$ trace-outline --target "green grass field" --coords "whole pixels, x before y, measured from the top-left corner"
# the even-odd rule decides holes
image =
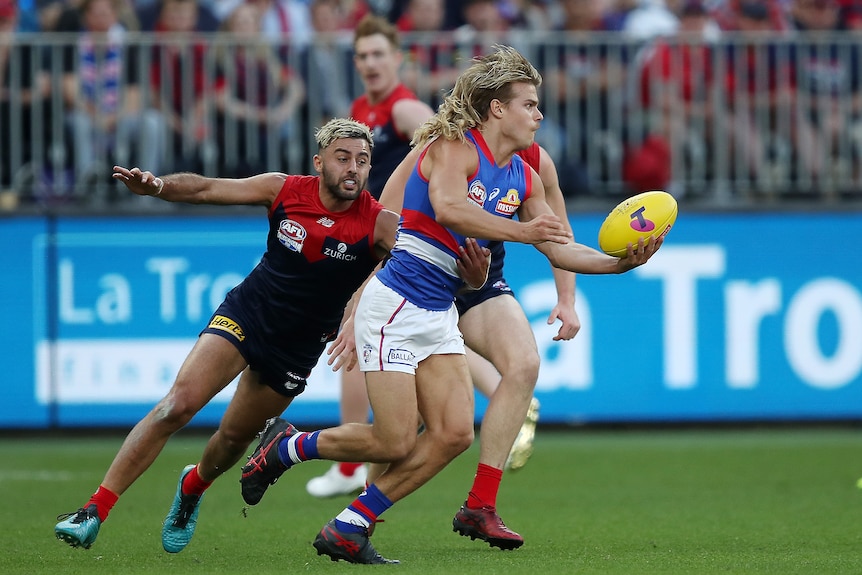
[[[72,549],[53,538],[55,515],[78,508],[96,488],[122,437],[34,439],[0,438],[0,488],[3,494],[3,550],[0,554],[0,573],[42,574],[203,573],[209,574],[340,573],[377,569],[409,574],[712,574],[862,574],[862,492],[855,483],[862,474],[862,433],[854,428],[773,429],[744,430],[540,431],[530,464],[504,478],[498,506],[507,524],[527,539],[520,550],[503,552],[452,533],[451,522],[471,483],[479,450],[474,446],[425,487],[387,512],[373,539],[382,555],[402,560],[399,566],[355,566],[318,557],[310,543],[322,525],[351,501],[348,497],[320,501],[305,494],[305,480],[327,469],[328,462],[309,462],[290,471],[244,517],[236,467],[218,481],[205,497],[195,538],[184,552],[172,556],[161,550],[160,529],[183,465],[197,460],[207,437],[186,432],[172,439],[155,465],[121,499],[91,550]]]

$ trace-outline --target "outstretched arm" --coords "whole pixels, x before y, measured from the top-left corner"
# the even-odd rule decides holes
[[[158,177],[148,171],[143,171],[139,168],[128,169],[121,166],[114,166],[112,177],[122,182],[135,194],[145,196],[153,196],[166,201],[200,204],[241,205],[263,205],[269,207],[275,199],[282,187],[287,176],[282,173],[272,172],[241,179],[209,178],[194,173],[179,173]]]
[[[564,244],[549,242],[538,243],[535,247],[546,256],[554,267],[577,273],[596,274],[617,274],[626,272],[647,262],[663,243],[663,238],[651,238],[647,241],[639,240],[638,244],[629,247],[627,255],[622,258],[613,257],[588,246],[571,241]],[[544,197],[544,189],[536,186],[537,175],[533,170],[534,184],[534,194],[521,204],[518,214],[520,219],[527,221],[550,214],[551,209]]]

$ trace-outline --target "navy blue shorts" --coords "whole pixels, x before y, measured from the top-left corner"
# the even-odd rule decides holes
[[[201,333],[209,333],[218,335],[228,340],[236,347],[251,369],[259,375],[260,382],[285,397],[296,397],[304,391],[307,384],[307,379],[325,347],[327,338],[322,338],[319,334],[311,335],[300,330],[284,330],[267,325],[264,314],[249,313],[229,297],[216,310],[207,326]]]
[[[503,266],[505,254],[504,244],[500,242],[491,242],[488,247],[491,251],[491,264],[488,279],[483,287],[478,290],[466,291],[456,296],[455,303],[458,313],[462,316],[470,309],[494,297],[504,295],[515,296],[503,276]]]
[[[470,309],[492,298],[503,295],[508,295],[514,297],[513,291],[507,283],[502,277],[493,282],[490,278],[481,289],[467,292],[458,295],[455,300],[456,307],[460,316],[462,316]]]

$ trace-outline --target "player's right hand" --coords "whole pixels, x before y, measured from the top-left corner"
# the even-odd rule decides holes
[[[357,362],[357,356],[356,351],[352,317],[348,317],[345,321],[336,337],[327,348],[327,353],[329,357],[326,364],[331,366],[333,372],[337,371],[343,367],[345,371],[349,371],[354,368]]]
[[[564,226],[561,221],[556,215],[550,214],[541,214],[536,217],[526,222],[522,223],[523,232],[524,236],[520,243],[532,244],[536,244],[548,241],[560,244],[566,244],[573,240],[573,236]]]

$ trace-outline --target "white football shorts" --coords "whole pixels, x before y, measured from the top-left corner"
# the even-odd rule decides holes
[[[444,354],[465,354],[463,337],[458,327],[459,316],[454,304],[446,311],[430,311],[416,306],[375,278],[371,279],[363,292],[357,307],[354,322],[355,338],[360,371],[395,371],[414,374],[418,363],[431,355]]]

